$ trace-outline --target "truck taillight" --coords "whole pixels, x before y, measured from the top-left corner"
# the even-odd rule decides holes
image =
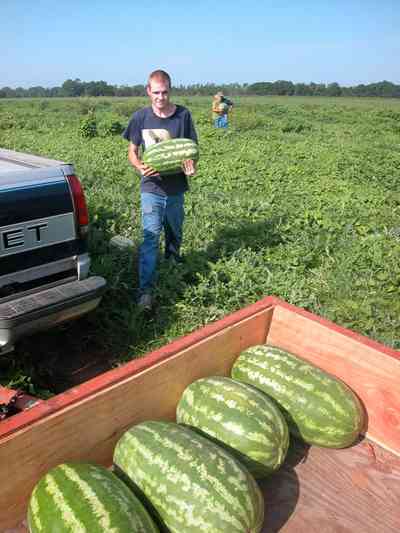
[[[77,176],[73,175],[68,175],[67,179],[72,193],[76,217],[80,232],[84,235],[87,231],[88,226],[89,222],[89,217],[84,192],[81,184]]]

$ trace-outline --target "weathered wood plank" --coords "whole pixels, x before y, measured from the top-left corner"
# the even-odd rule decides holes
[[[290,453],[282,468],[272,477],[259,483],[264,494],[266,518],[263,533],[353,533],[398,533],[400,529],[400,459],[389,452],[366,439],[355,446],[342,450],[331,450],[315,447],[308,448],[298,442],[291,448]]]

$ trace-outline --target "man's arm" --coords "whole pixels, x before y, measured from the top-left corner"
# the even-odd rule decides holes
[[[185,137],[189,138],[198,144],[198,138],[191,113],[189,111],[186,116],[185,126],[184,131],[185,129]],[[190,177],[196,175],[196,162],[192,160],[185,160],[182,164],[182,169],[186,176]]]
[[[139,146],[134,144],[131,142],[128,149],[128,158],[131,165],[141,174],[145,176],[152,176],[159,175],[159,173],[149,166],[144,164],[139,157]]]
[[[225,101],[223,100],[217,102],[215,101],[213,101],[212,108],[212,112],[217,114],[219,115],[223,115],[224,113],[224,111],[219,108],[219,105]]]

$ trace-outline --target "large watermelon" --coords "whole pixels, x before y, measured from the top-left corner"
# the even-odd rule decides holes
[[[226,377],[207,377],[191,383],[185,390],[177,406],[177,422],[196,428],[208,437],[214,438],[218,444],[227,446],[229,451],[236,453],[238,459],[243,462],[256,479],[270,474],[281,466],[287,453],[289,442],[289,433],[286,421],[276,404],[265,394],[253,387]]]
[[[171,422],[157,421],[146,421],[135,426],[123,434],[118,442],[114,452],[114,462],[150,502],[166,528],[172,533],[260,533],[263,524],[264,506],[263,498],[256,482],[249,472],[233,456],[217,445],[187,428]]]
[[[290,432],[310,444],[333,448],[342,448],[351,445],[357,438],[364,425],[364,411],[360,402],[352,390],[343,382],[297,356],[275,347],[266,345],[252,346],[240,354],[232,367],[232,377],[255,386],[275,399],[282,409],[288,423]]]
[[[161,174],[168,174],[182,172],[182,162],[186,160],[192,160],[197,161],[199,157],[199,151],[198,146],[193,140],[184,138],[179,138],[170,140],[162,141],[151,146],[145,150],[142,160],[146,164],[150,166]]]
[[[159,531],[141,502],[132,492],[115,474],[100,466],[89,464],[79,464],[65,463],[54,468],[42,477],[34,488],[29,502],[28,513],[28,524],[30,533],[158,533]]]

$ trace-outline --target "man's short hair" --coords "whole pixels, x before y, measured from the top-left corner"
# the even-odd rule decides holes
[[[162,81],[167,82],[170,88],[171,88],[172,84],[170,75],[165,71],[163,70],[156,70],[150,73],[148,80],[148,87],[150,87],[150,84],[152,80]]]

